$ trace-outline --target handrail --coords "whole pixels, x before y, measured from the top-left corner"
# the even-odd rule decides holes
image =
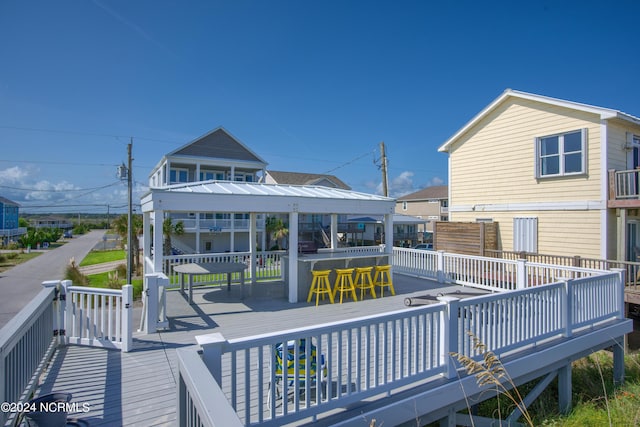
[[[382,393],[390,393],[397,388],[438,375],[450,378],[460,375],[459,366],[448,354],[456,353],[477,359],[482,357],[473,340],[477,338],[499,357],[529,350],[533,346],[563,341],[582,330],[624,318],[622,273],[578,268],[560,268],[566,275],[545,273],[560,267],[533,263],[517,262],[441,253],[423,255],[438,258],[441,267],[449,262],[454,266],[468,268],[449,280],[486,279],[486,273],[517,271],[508,281],[501,278],[495,283],[482,282],[473,286],[483,288],[492,287],[497,293],[460,300],[454,297],[443,298],[444,302],[400,311],[237,339],[227,340],[220,334],[196,337],[202,349],[202,358],[244,424],[280,425],[341,408]],[[326,372],[319,368],[309,374],[310,352],[306,350],[306,362],[299,362],[297,355],[303,350],[296,350],[296,364],[291,378],[280,386],[273,367],[274,350],[280,343],[299,342],[303,339],[316,347],[318,357],[324,360]],[[522,279],[534,274],[531,269],[543,270],[545,279],[538,282]],[[517,286],[512,289],[505,288],[512,280]],[[449,276],[452,270],[445,268],[444,274]],[[394,255],[407,253],[394,250]]]
[[[0,402],[26,402],[38,384],[37,379],[47,363],[51,358],[58,342],[58,334],[54,334],[57,324],[57,319],[55,315],[57,302],[57,287],[53,285],[42,290],[13,318],[0,330],[0,372],[2,379],[0,386]],[[16,414],[0,411],[0,425],[3,425]]]

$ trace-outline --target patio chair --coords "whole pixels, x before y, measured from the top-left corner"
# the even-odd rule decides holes
[[[320,366],[318,366],[317,348],[311,343],[308,356],[306,345],[307,339],[303,338],[298,340],[291,340],[286,343],[286,352],[284,343],[280,343],[274,347],[273,362],[274,375],[275,379],[275,390],[276,400],[282,399],[283,391],[283,384],[286,374],[287,388],[288,401],[293,399],[296,388],[295,382],[298,381],[298,389],[301,395],[306,391],[307,376],[310,384],[310,390],[315,390],[317,400],[318,386],[317,388],[318,370],[320,368],[321,382],[321,388],[327,373],[327,369],[325,365],[324,355],[320,355]],[[269,385],[269,391],[267,400],[267,404],[270,405],[271,391],[271,385]],[[296,355],[297,357],[297,374],[296,371]],[[284,367],[286,364],[286,373]]]

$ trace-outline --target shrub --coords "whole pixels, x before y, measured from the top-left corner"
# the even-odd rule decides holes
[[[79,268],[76,264],[74,259],[72,259],[66,269],[65,276],[65,280],[71,280],[75,286],[87,286],[89,283],[88,277],[81,273]]]

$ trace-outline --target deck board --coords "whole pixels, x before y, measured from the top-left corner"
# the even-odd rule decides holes
[[[240,301],[240,286],[233,286],[229,293],[224,287],[196,287],[193,294],[194,304],[190,305],[178,291],[170,291],[167,296],[167,310],[170,320],[168,329],[151,335],[134,333],[133,351],[125,353],[115,350],[72,345],[58,350],[43,378],[43,382],[38,391],[39,395],[57,391],[71,392],[73,396],[72,402],[89,405],[89,412],[70,413],[69,417],[86,420],[92,425],[160,426],[174,425],[176,421],[176,391],[177,373],[176,348],[196,345],[195,336],[216,332],[222,333],[228,339],[250,336],[257,334],[302,327],[403,309],[405,297],[452,292],[462,287],[438,284],[434,281],[395,274],[394,281],[397,296],[390,296],[387,291],[384,298],[337,304],[323,303],[317,307],[312,303],[289,303],[284,296],[284,286],[281,281],[255,284],[252,295]],[[223,366],[223,375],[230,375],[230,366]],[[250,410],[257,411],[256,403],[251,402]]]

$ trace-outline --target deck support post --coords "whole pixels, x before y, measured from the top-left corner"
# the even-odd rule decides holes
[[[447,416],[441,419],[440,418],[439,425],[441,427],[455,427],[457,424],[457,416],[456,412],[453,408],[449,408]]]
[[[612,350],[613,350],[613,380],[614,386],[619,386],[623,384],[625,375],[625,367],[624,360],[625,346],[624,342],[625,338],[624,336],[617,338]]]
[[[223,347],[227,341],[222,334],[218,333],[211,333],[213,334],[201,335],[196,336],[195,339],[202,349],[202,357],[203,361],[216,381],[221,387],[222,367],[222,361]]]
[[[558,404],[560,413],[567,414],[571,411],[572,405],[572,366],[570,361],[566,365],[558,370]]]

